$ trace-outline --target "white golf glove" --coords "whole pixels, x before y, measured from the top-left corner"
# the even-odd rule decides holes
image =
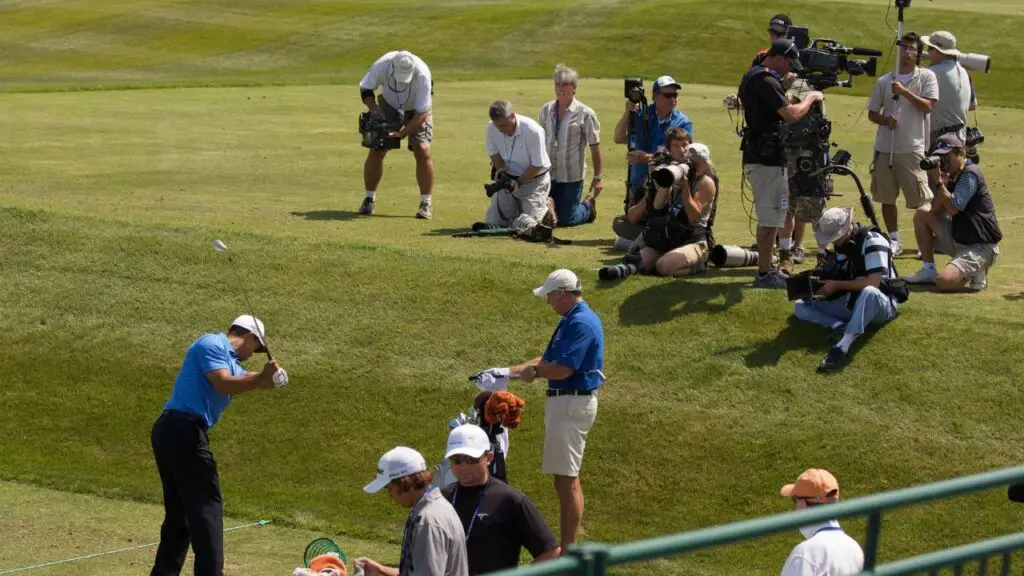
[[[278,368],[278,370],[274,373],[272,378],[274,383],[277,388],[283,387],[287,385],[289,381],[287,372],[282,368]]]
[[[481,390],[494,392],[507,390],[509,385],[509,378],[510,370],[507,366],[500,368],[491,368],[480,372],[469,378],[474,381]]]

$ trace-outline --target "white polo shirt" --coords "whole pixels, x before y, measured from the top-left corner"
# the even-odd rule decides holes
[[[507,166],[509,174],[517,177],[522,175],[532,166],[538,166],[545,170],[550,169],[551,165],[546,148],[544,129],[534,120],[517,113],[516,118],[516,126],[513,136],[509,137],[503,134],[494,126],[493,121],[488,124],[486,132],[486,143],[488,156],[500,155]]]
[[[412,54],[414,65],[414,74],[410,83],[399,83],[395,80],[392,59],[399,51],[393,51],[385,54],[373,64],[360,83],[360,88],[364,90],[375,90],[382,87],[381,95],[388,104],[400,112],[414,111],[419,114],[430,111],[432,106],[431,87],[432,78],[430,70],[423,60]]]
[[[807,538],[792,550],[781,571],[781,576],[855,576],[862,571],[864,562],[863,552],[859,544],[842,530],[836,520],[831,522],[814,526],[805,527],[800,530]]]

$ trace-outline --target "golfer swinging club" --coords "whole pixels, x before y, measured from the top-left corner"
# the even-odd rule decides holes
[[[600,319],[582,298],[582,286],[576,274],[564,268],[551,273],[542,285],[533,291],[535,296],[546,299],[549,306],[562,317],[543,355],[517,366],[485,370],[472,377],[480,388],[493,391],[507,389],[509,377],[518,377],[527,384],[538,378],[548,380],[543,457],[543,473],[554,475],[554,485],[559,501],[560,514],[561,546],[564,551],[577,540],[584,508],[584,500],[579,477],[588,433],[596,417],[598,406],[598,390],[605,380],[603,372],[603,327]]]
[[[216,463],[208,445],[207,431],[216,423],[234,395],[258,389],[267,389],[287,385],[287,373],[272,360],[267,362],[261,372],[249,372],[239,363],[265,349],[263,322],[250,315],[241,315],[233,321],[227,334],[204,334],[188,348],[165,409],[152,428],[151,441],[163,489],[165,516],[161,529],[160,540],[151,576],[177,576],[181,571],[191,542],[194,553],[194,575],[199,576],[222,576],[224,563],[223,544],[223,506]]]

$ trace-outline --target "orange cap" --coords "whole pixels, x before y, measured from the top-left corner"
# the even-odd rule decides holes
[[[795,483],[783,486],[780,492],[783,497],[815,498],[825,498],[831,494],[838,497],[839,493],[839,487],[836,479],[829,471],[822,469],[808,469],[799,476]]]
[[[309,568],[315,572],[319,572],[326,568],[335,568],[344,576],[347,574],[347,569],[345,564],[337,555],[331,554],[323,554],[314,558],[310,563]]]

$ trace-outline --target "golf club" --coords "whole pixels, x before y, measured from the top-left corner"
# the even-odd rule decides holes
[[[248,293],[238,271],[231,251],[224,242],[218,239],[214,243],[214,247],[215,251],[227,254],[228,261],[233,265],[232,270],[242,292],[249,311],[254,320],[257,318],[248,295]],[[269,347],[262,330],[257,322],[256,327],[260,339],[263,344],[268,360],[273,361]]]

